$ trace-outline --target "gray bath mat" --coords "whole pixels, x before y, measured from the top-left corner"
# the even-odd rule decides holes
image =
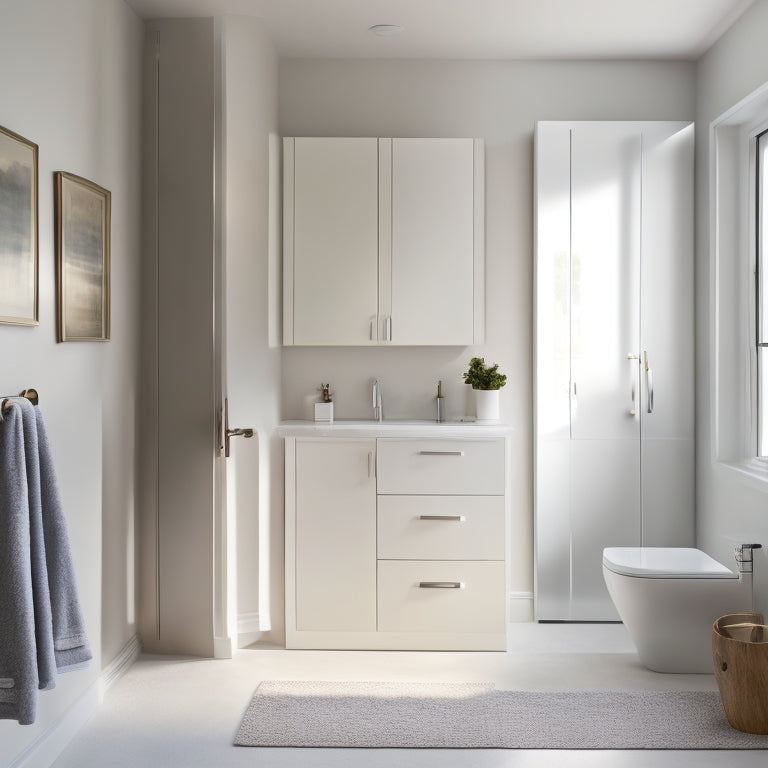
[[[246,711],[234,742],[238,746],[409,748],[608,749],[768,749],[768,736],[746,734],[729,727],[717,692],[645,691],[588,691],[542,692],[496,690],[490,685],[467,683],[411,683],[266,681],[259,685]]]

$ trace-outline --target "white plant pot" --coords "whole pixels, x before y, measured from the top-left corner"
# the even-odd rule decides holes
[[[500,390],[479,390],[475,389],[476,409],[476,420],[479,422],[498,422],[500,417],[500,399],[499,401]]]

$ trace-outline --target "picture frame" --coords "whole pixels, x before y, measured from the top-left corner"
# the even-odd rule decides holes
[[[0,324],[35,326],[39,324],[38,315],[39,305],[38,292],[38,145],[0,125]]]
[[[110,289],[111,192],[93,182],[68,172],[59,171],[54,173],[55,199],[56,263],[57,289],[57,341],[108,341],[110,337]]]

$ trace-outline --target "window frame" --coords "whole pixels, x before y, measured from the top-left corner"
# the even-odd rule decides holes
[[[749,154],[749,165],[748,170],[749,190],[748,213],[749,273],[752,283],[752,299],[749,303],[751,336],[750,341],[750,383],[751,401],[750,446],[752,455],[748,458],[768,474],[768,413],[763,412],[768,402],[768,372],[761,363],[760,348],[768,350],[768,334],[763,338],[763,331],[768,325],[768,293],[763,291],[763,275],[768,272],[768,250],[763,248],[763,237],[768,231],[760,210],[763,203],[762,195],[768,191],[768,171],[761,162],[761,143],[764,143],[764,152],[768,155],[768,119],[762,119],[748,130]]]
[[[756,254],[754,235],[756,217],[755,196],[756,136],[768,129],[768,82],[709,124],[709,220],[708,225],[710,249],[709,294],[711,312],[706,319],[709,330],[709,437],[711,462],[735,473],[764,491],[768,489],[768,457],[758,457],[757,314]],[[768,271],[768,253],[763,268]]]

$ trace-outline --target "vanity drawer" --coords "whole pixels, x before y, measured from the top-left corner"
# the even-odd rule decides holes
[[[405,632],[491,633],[505,631],[505,568],[503,562],[452,561],[378,561],[378,631]]]
[[[505,521],[504,496],[420,496],[380,495],[377,500],[377,551],[379,559],[438,560],[503,560],[505,553]]]
[[[379,494],[435,494],[458,495],[503,495],[505,490],[504,439],[465,440],[461,439],[417,440],[377,439],[377,488]]]

